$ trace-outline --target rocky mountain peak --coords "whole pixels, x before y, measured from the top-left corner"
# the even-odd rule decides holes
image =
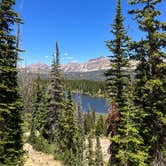
[[[102,57],[95,58],[88,61],[84,63],[72,62],[66,63],[68,64],[61,65],[61,69],[66,73],[71,73],[77,72],[81,73],[97,71],[106,70],[110,68],[110,63],[109,58],[101,56]],[[30,66],[25,67],[26,71],[33,73],[48,73],[51,67],[46,64],[42,63],[39,62],[39,63],[28,65]],[[132,60],[130,61],[132,68],[135,68],[138,62],[139,61]]]
[[[103,57],[98,57],[100,58],[91,59],[87,62],[83,63],[68,63],[64,65],[62,65],[62,70],[66,72],[89,72],[93,71],[104,70],[109,68],[110,63],[108,59],[109,58]]]

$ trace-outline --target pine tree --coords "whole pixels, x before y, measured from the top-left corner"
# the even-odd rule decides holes
[[[102,136],[100,135],[105,134],[105,124],[104,119],[102,113],[97,120],[96,126],[95,129],[96,136]]]
[[[118,132],[118,134],[112,138],[113,142],[118,144],[118,148],[116,156],[115,156],[117,160],[119,165],[125,165],[140,166],[144,166],[148,165],[145,163],[145,161],[147,157],[147,151],[145,146],[144,148],[144,144],[143,139],[140,134],[139,131],[140,126],[141,128],[140,117],[140,113],[138,109],[134,106],[132,101],[133,97],[132,84],[130,83],[127,88],[128,90],[127,102],[125,104],[120,110],[121,115],[120,120]]]
[[[47,118],[45,128],[45,132],[44,136],[48,139],[49,143],[53,143],[58,142],[58,133],[59,117],[60,113],[64,108],[64,86],[62,74],[60,69],[59,58],[59,50],[58,43],[56,43],[56,57],[54,57],[53,63],[51,68],[50,79],[50,84],[48,98],[48,106],[47,104],[48,109]]]
[[[129,65],[128,64],[129,55],[128,54],[128,49],[129,37],[128,37],[123,24],[124,20],[124,19],[121,12],[121,0],[117,0],[116,14],[115,17],[114,22],[112,25],[111,32],[114,36],[114,39],[106,42],[108,49],[111,51],[112,55],[110,56],[110,60],[111,68],[106,72],[107,82],[107,90],[109,98],[111,101],[111,103],[115,103],[117,106],[117,110],[121,117],[121,110],[124,106],[126,101],[126,95],[127,91],[126,90],[126,86],[128,82],[128,74],[126,74],[126,69]],[[117,141],[111,140],[110,151],[111,151],[110,164],[112,165],[116,164],[120,162],[116,157],[118,153],[118,147],[119,145]]]
[[[115,126],[114,125],[118,126],[118,130],[114,131],[115,135],[112,135],[110,149],[111,154],[110,163],[111,166],[116,165],[126,165],[126,166],[130,165],[134,166],[138,165],[143,166],[146,155],[142,146],[142,139],[140,135],[139,136],[137,121],[135,121],[135,117],[138,113],[138,110],[135,110],[130,103],[132,103],[132,98],[128,95],[133,92],[129,89],[130,79],[130,74],[127,70],[129,69],[129,53],[128,49],[130,40],[124,28],[123,21],[124,21],[123,17],[121,13],[121,0],[117,0],[116,17],[115,15],[114,23],[111,31],[115,38],[115,39],[107,42],[108,47],[112,53],[111,59],[112,67],[106,74],[107,78],[109,96],[112,102],[115,106],[115,111],[118,111],[120,116],[120,122],[113,122],[109,125]],[[116,130],[116,127],[112,127],[113,130]],[[143,151],[141,154],[141,149]]]
[[[69,90],[68,92],[66,104],[65,110],[62,112],[62,116],[60,116],[60,149],[63,155],[64,155],[65,165],[69,165],[71,164],[67,162],[71,160],[72,159],[67,157],[74,155],[74,159],[75,165],[81,165],[83,152],[83,141],[80,134],[76,117],[76,113],[74,108],[74,104],[73,104],[71,91]]]
[[[84,131],[85,135],[87,135],[91,132],[93,127],[92,124],[92,117],[90,112],[88,109],[88,113],[87,111],[84,115]]]
[[[0,165],[13,165],[21,164],[21,160],[23,152],[22,147],[22,132],[21,125],[22,121],[21,118],[22,104],[22,100],[21,100],[18,92],[17,73],[18,50],[16,42],[16,36],[13,35],[13,31],[12,27],[17,23],[20,23],[21,21],[17,13],[13,10],[13,5],[15,5],[15,0],[2,0],[0,3]]]
[[[81,103],[81,96],[79,96],[77,103],[76,107],[77,105],[76,111],[77,109],[77,114],[78,124],[81,136],[84,137],[84,127],[83,114]]]
[[[34,149],[36,144],[40,144],[42,143],[38,141],[38,137],[42,137],[42,131],[45,123],[46,113],[46,109],[45,104],[46,106],[45,95],[45,91],[43,86],[42,83],[40,76],[38,76],[35,82],[36,83],[35,92],[35,96],[33,106],[32,116],[31,125],[31,130],[29,140],[32,145],[33,145]],[[37,148],[36,150],[38,150]]]
[[[95,129],[96,119],[96,112],[93,108],[92,113],[92,124]]]
[[[154,165],[165,165],[166,163],[163,156],[162,150],[166,148],[166,144],[165,140],[166,134],[166,76],[166,70],[165,59],[166,55],[163,49],[166,45],[165,43],[166,33],[165,34],[166,27],[166,23],[164,23],[159,20],[160,12],[157,8],[157,6],[162,0],[147,0],[143,1],[129,0],[130,4],[134,6],[141,5],[138,9],[132,10],[128,13],[135,14],[135,19],[138,24],[140,30],[144,32],[146,36],[140,41],[133,43],[133,48],[136,54],[135,58],[140,62],[136,70],[136,75],[135,98],[135,104],[139,107],[142,112],[142,126],[140,130],[142,135],[144,139],[144,143],[148,150],[149,157],[146,163]]]
[[[124,90],[127,83],[128,77],[128,76],[126,73],[126,68],[129,67],[129,63],[128,61],[129,57],[128,48],[129,38],[127,35],[127,33],[124,28],[123,22],[124,20],[121,13],[121,2],[122,1],[118,0],[117,3],[116,15],[114,21],[114,22],[112,25],[111,33],[114,35],[115,39],[106,42],[107,48],[111,51],[112,55],[110,57],[111,68],[106,72],[107,82],[107,89],[109,97],[110,98],[120,106],[118,107],[121,107],[125,101],[125,90]]]
[[[103,160],[102,151],[100,143],[100,139],[97,135],[96,139],[96,143],[95,156],[95,166],[103,166],[104,164]]]
[[[94,166],[95,165],[94,158],[93,144],[92,141],[92,137],[91,133],[88,137],[88,157],[87,155],[88,162],[88,166]]]

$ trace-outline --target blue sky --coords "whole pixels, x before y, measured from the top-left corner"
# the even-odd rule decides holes
[[[63,64],[72,61],[84,62],[92,58],[95,58],[101,56],[108,56],[110,53],[106,47],[104,41],[108,40],[112,38],[112,36],[109,31],[110,29],[110,25],[113,21],[115,14],[116,0],[16,0],[17,5],[15,10],[20,11],[24,23],[21,28],[21,42],[20,47],[26,50],[26,52],[20,56],[25,60],[21,61],[21,65],[26,65],[39,62],[50,64],[52,60],[52,55],[55,50],[55,42],[58,41],[60,49],[61,57],[61,63]],[[126,18],[125,23],[126,28],[129,30],[129,36],[137,40],[141,37],[141,33],[137,30],[137,26],[131,18],[126,12],[132,7],[127,4],[127,0],[122,0],[123,15]],[[163,0],[163,3],[159,7],[162,11],[166,11],[166,0]],[[164,21],[166,21],[166,13],[160,18]]]

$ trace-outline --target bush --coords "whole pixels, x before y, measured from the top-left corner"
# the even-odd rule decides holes
[[[43,153],[54,154],[54,149],[53,145],[49,144],[48,141],[41,136],[40,135],[38,136],[31,137],[30,135],[28,142],[32,145],[35,150],[43,152]]]

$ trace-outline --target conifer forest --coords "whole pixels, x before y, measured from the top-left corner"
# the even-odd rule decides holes
[[[109,21],[111,25],[107,27],[110,31],[106,41],[102,41],[109,53],[110,67],[105,70],[103,74],[105,80],[96,81],[83,79],[70,79],[65,77],[61,67],[61,59],[64,46],[60,39],[55,39],[53,55],[50,55],[51,66],[47,77],[43,77],[40,73],[35,73],[32,77],[27,70],[22,70],[19,66],[20,61],[22,61],[21,55],[26,54],[26,50],[21,49],[20,36],[26,35],[26,30],[20,35],[22,27],[27,26],[22,17],[24,10],[21,15],[17,10],[20,0],[0,0],[0,166],[35,166],[39,165],[48,166],[166,166],[166,19],[164,23],[161,16],[166,12],[166,0],[129,0],[125,2],[129,9],[125,15],[123,11],[123,4],[125,0],[110,0],[115,10],[113,17]],[[88,110],[83,110],[81,99],[82,94],[89,96],[98,97],[106,99],[109,106],[107,114],[98,112],[87,105]],[[135,40],[129,31],[126,20],[129,16],[132,20],[131,28],[135,28],[135,35],[139,32],[139,39]],[[76,102],[73,101],[73,93],[80,95]],[[137,62],[134,69],[131,66],[131,61]],[[43,158],[38,164],[39,156],[46,156],[49,158]],[[164,11],[160,9],[161,3],[165,5]],[[51,25],[46,28],[48,32]],[[38,153],[38,157],[33,155]]]

